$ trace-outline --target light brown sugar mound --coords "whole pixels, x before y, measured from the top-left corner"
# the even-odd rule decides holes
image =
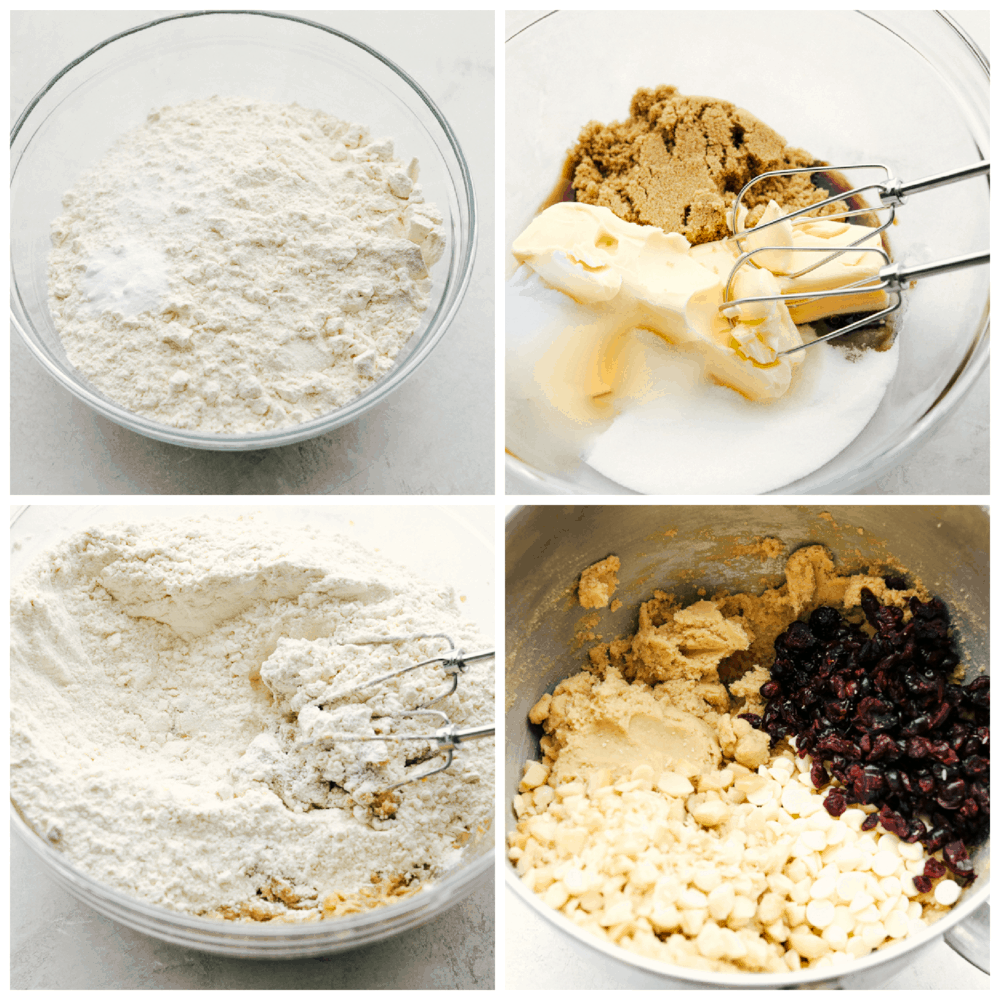
[[[755,176],[773,170],[826,165],[804,150],[787,146],[784,138],[751,113],[726,101],[708,97],[681,95],[674,86],[660,86],[653,89],[639,89],[632,98],[628,120],[605,125],[593,120],[583,129],[571,157],[576,164],[572,182],[577,201],[607,207],[625,221],[656,226],[685,236],[693,245],[725,238],[729,233],[725,216],[742,187]],[[829,194],[813,184],[808,174],[769,179],[754,187],[742,201],[751,209],[747,224],[754,225],[771,198],[786,211],[815,204]],[[839,202],[819,210],[816,214],[831,214],[845,207]]]

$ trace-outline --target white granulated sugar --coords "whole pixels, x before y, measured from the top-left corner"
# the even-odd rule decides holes
[[[197,518],[89,529],[49,550],[13,587],[11,609],[11,794],[28,823],[85,873],[132,896],[179,911],[235,919],[309,919],[351,912],[418,889],[458,862],[464,844],[488,831],[493,810],[494,739],[462,743],[449,770],[385,794],[428,749],[422,741],[332,742],[324,737],[434,731],[441,723],[402,715],[447,689],[449,682],[440,666],[424,667],[372,689],[351,691],[366,680],[448,651],[440,632],[471,653],[489,645],[474,625],[461,617],[453,590],[432,586],[334,532],[259,524],[252,519]],[[492,662],[471,664],[453,693],[436,705],[461,727],[486,725],[493,720]]]
[[[63,198],[64,213],[53,222],[49,274],[49,307],[70,361],[105,395],[145,417],[171,426],[225,434],[249,433],[302,423],[344,405],[387,373],[428,307],[431,282],[428,270],[444,253],[441,211],[423,200],[416,159],[405,166],[396,160],[390,139],[372,140],[364,127],[299,107],[216,97],[151,113],[143,126],[129,133]]]

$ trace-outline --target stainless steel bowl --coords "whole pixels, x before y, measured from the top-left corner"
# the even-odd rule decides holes
[[[824,543],[844,565],[863,564],[892,555],[949,605],[969,678],[989,672],[989,517],[976,506],[577,506],[548,505],[517,508],[507,520],[506,545],[505,820],[509,831],[515,824],[511,806],[525,759],[539,759],[538,730],[527,723],[527,712],[541,695],[578,670],[585,653],[574,640],[576,627],[584,612],[572,598],[572,586],[583,568],[613,552],[622,560],[618,596],[624,604],[617,612],[603,611],[600,631],[609,637],[636,629],[639,603],[651,596],[653,589],[666,589],[684,599],[697,599],[698,587],[759,590],[782,579],[784,557],[763,563],[755,555],[732,556],[733,546],[763,535],[781,538],[790,551],[807,544]],[[782,974],[718,973],[687,969],[641,958],[583,931],[522,886],[509,860],[504,870],[508,888],[549,921],[555,930],[608,957],[609,978],[619,966],[660,974],[664,987],[711,988],[855,988],[881,985],[912,961],[915,953],[940,937],[981,970],[988,971],[989,842],[972,851],[978,880],[947,916],[915,936],[842,968]]]

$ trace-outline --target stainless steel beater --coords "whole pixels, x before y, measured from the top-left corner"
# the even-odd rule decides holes
[[[778,353],[779,358],[880,321],[900,307],[903,286],[915,279],[989,262],[990,251],[966,254],[931,263],[906,266],[892,263],[885,249],[858,245],[881,233],[894,222],[896,206],[902,204],[909,195],[988,173],[991,161],[986,160],[969,166],[941,173],[908,183],[895,178],[885,164],[858,164],[838,166],[797,168],[766,172],[752,179],[739,192],[732,208],[733,239],[741,253],[730,272],[719,311],[726,315],[731,325],[739,305],[773,301],[802,304],[852,293],[885,291],[892,298],[889,306],[807,343]],[[753,260],[755,254],[775,250],[824,254],[823,258],[785,277],[797,278],[848,252],[877,253],[886,261],[877,274],[835,289],[807,293],[760,296],[732,299],[732,288],[737,270],[746,263],[759,267]],[[768,178],[831,171],[850,171],[860,169],[879,169],[885,172],[885,179],[852,188],[748,230],[737,231],[738,210],[743,197],[752,187]],[[888,210],[888,218],[877,227],[869,228],[854,242],[833,252],[824,247],[761,246],[745,252],[742,240],[752,233],[758,233],[780,223],[813,213],[821,207],[851,198],[865,192],[874,192],[879,196],[880,205],[837,212],[820,219],[841,219]]]
[[[428,760],[445,755],[444,762],[440,766],[411,775],[401,782],[386,786],[382,791],[390,791],[403,785],[424,779],[447,769],[452,764],[455,748],[463,742],[495,735],[495,724],[459,729],[444,712],[429,708],[453,693],[457,689],[459,676],[468,670],[469,664],[494,657],[494,649],[470,653],[457,649],[449,636],[442,634],[433,634],[407,638],[442,638],[448,642],[450,649],[448,654],[416,663],[329,696],[330,701],[339,700],[423,667],[440,664],[451,680],[449,688],[418,707],[396,714],[407,717],[433,717],[441,723],[433,733],[417,734],[394,734],[374,736],[340,735],[329,735],[297,745],[302,746],[323,742],[414,741],[430,743],[437,748]],[[381,641],[392,641],[401,637],[389,637]]]

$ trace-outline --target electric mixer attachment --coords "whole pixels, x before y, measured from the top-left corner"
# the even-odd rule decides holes
[[[440,724],[436,730],[419,734],[390,734],[370,736],[359,736],[355,734],[326,734],[314,740],[299,742],[298,746],[314,745],[318,743],[415,741],[432,744],[434,753],[421,759],[421,763],[444,756],[444,763],[431,769],[415,772],[402,781],[382,787],[381,792],[388,792],[407,784],[425,779],[449,768],[454,760],[454,751],[461,743],[495,734],[495,724],[459,729],[444,712],[430,707],[457,691],[459,677],[467,671],[470,664],[495,657],[495,650],[487,650],[471,653],[456,648],[450,637],[441,633],[419,637],[445,639],[450,647],[448,653],[384,674],[364,683],[335,693],[328,698],[329,702],[342,701],[356,694],[418,669],[440,664],[450,681],[448,688],[415,708],[399,712],[398,716],[426,718]]]
[[[930,263],[905,266],[891,261],[884,248],[864,247],[859,245],[885,231],[894,221],[896,207],[904,202],[907,196],[966,179],[989,173],[990,162],[986,160],[966,167],[941,173],[907,183],[895,178],[885,164],[858,164],[839,166],[795,168],[762,173],[747,183],[738,194],[732,209],[733,240],[741,253],[729,274],[720,310],[732,323],[742,305],[776,301],[801,305],[824,298],[883,291],[891,298],[888,306],[806,343],[778,353],[779,358],[861,328],[879,323],[900,307],[902,287],[915,279],[989,262],[989,251],[966,254]],[[876,274],[834,289],[804,293],[731,298],[735,277],[739,268],[747,265],[759,267],[753,256],[769,251],[823,254],[821,258],[784,277],[797,278],[846,253],[877,253],[885,262]],[[794,175],[860,170],[877,169],[884,172],[885,179],[852,188],[749,229],[739,229],[741,201],[751,188],[769,178]],[[757,246],[747,252],[742,243],[748,236],[789,221],[793,224],[803,216],[816,222],[815,212],[822,207],[858,196],[871,191],[879,197],[880,204],[838,212],[820,217],[825,220],[842,220],[855,216],[876,214],[879,226],[866,229],[855,243],[831,251],[826,247]],[[887,209],[888,215],[884,221],[876,213]]]

